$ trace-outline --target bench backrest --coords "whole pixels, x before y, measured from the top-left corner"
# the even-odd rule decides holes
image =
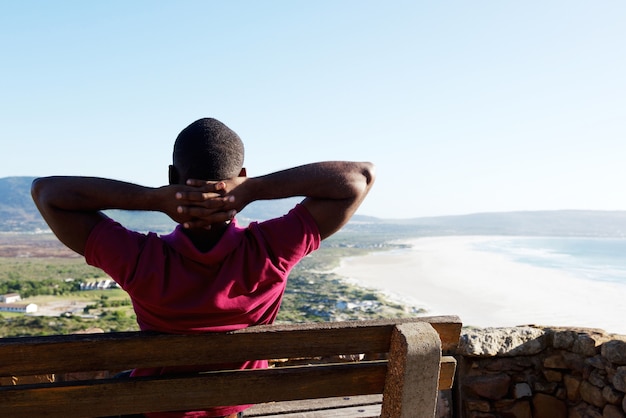
[[[88,417],[156,411],[201,409],[213,406],[247,404],[277,401],[384,393],[383,416],[433,416],[427,415],[402,414],[403,405],[424,401],[405,398],[416,394],[411,385],[427,388],[418,390],[428,401],[427,411],[437,390],[451,387],[455,368],[454,359],[441,354],[456,348],[462,324],[457,317],[445,316],[408,319],[262,326],[248,328],[232,332],[188,335],[171,335],[136,332],[11,338],[0,339],[0,376],[19,376],[125,370],[130,368],[219,364],[249,360],[313,357],[325,357],[337,355],[387,353],[388,360],[381,360],[271,368],[262,370],[227,370],[180,375],[125,379],[93,379],[0,387],[0,416],[23,417],[42,416],[57,417]],[[410,381],[428,375],[427,383]]]

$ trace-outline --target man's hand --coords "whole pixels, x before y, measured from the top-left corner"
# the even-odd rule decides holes
[[[258,177],[250,177],[242,176],[215,182],[199,180],[188,180],[186,184],[189,189],[182,190],[179,196],[180,215],[186,215],[190,218],[181,223],[187,228],[205,228],[212,224],[228,220],[250,203],[259,200],[279,199],[298,196],[306,198],[301,202],[316,221],[322,239],[331,235],[348,222],[373,185],[375,173],[373,164],[365,162],[328,161],[299,166]]]
[[[244,177],[219,181],[209,181],[190,179],[186,182],[187,186],[177,186],[181,188],[175,192],[176,204],[176,212],[168,215],[186,228],[204,228],[209,229],[212,224],[231,220],[244,206],[242,196],[237,197],[233,190],[244,181]]]

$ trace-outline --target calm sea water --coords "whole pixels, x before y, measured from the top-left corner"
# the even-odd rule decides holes
[[[626,285],[626,239],[616,238],[563,238],[517,237],[515,238],[499,238],[475,244],[474,249],[482,251],[488,251],[504,255],[515,261],[540,267],[563,270],[569,274],[590,280],[617,283]]]

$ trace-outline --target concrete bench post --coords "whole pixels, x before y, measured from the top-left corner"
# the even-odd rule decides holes
[[[441,354],[441,342],[438,334],[430,324],[416,322],[397,325],[393,330],[389,355],[388,371],[384,387],[381,418],[434,418],[436,410]]]

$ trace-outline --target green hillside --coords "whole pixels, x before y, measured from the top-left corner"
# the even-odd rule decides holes
[[[47,228],[44,222],[36,208],[31,198],[30,191],[30,187],[33,177],[10,177],[0,179],[0,232],[29,232]]]

